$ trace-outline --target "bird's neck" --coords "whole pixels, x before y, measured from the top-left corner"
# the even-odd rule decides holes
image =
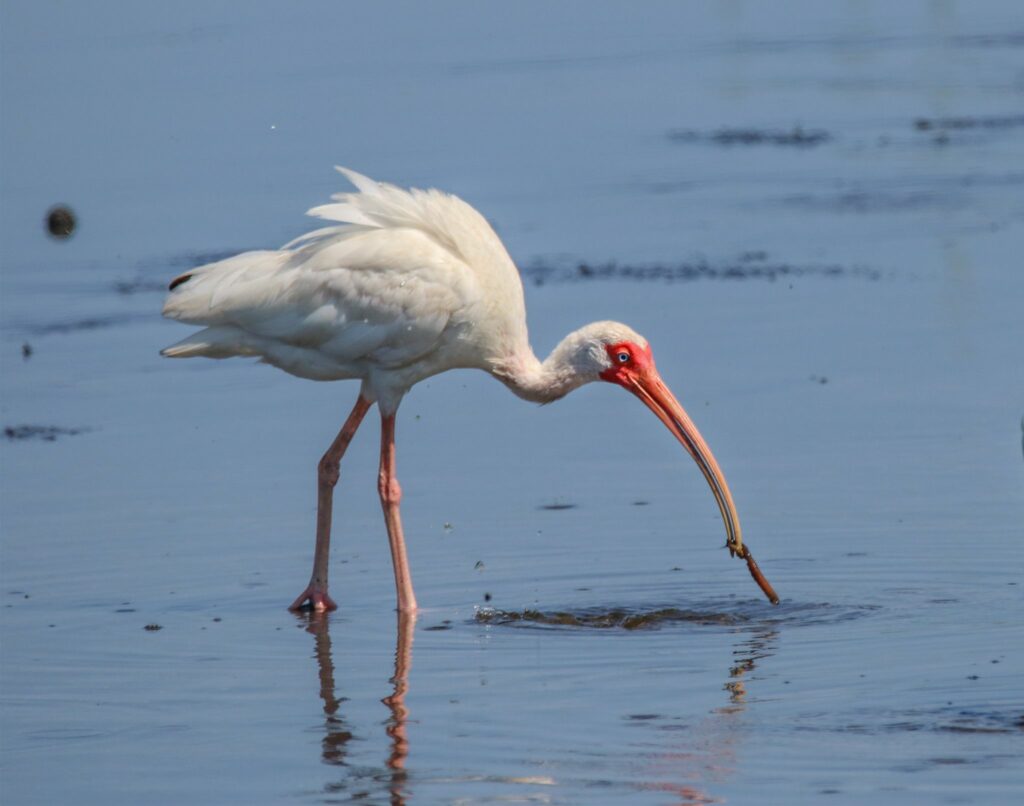
[[[573,359],[576,342],[576,334],[569,334],[542,363],[528,347],[495,365],[491,372],[518,396],[531,402],[548,403],[560,399],[573,390],[597,378],[583,372]]]

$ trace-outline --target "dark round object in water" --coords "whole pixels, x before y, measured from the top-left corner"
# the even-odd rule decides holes
[[[74,233],[77,223],[75,215],[70,208],[62,205],[56,205],[49,210],[47,214],[46,221],[47,230],[52,237],[59,240],[66,240]]]

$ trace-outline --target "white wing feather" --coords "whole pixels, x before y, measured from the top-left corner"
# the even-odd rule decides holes
[[[178,279],[165,304],[164,316],[208,328],[163,351],[165,355],[224,357],[228,355],[255,355],[294,374],[321,379],[365,377],[375,370],[392,370],[422,363],[408,383],[452,366],[488,366],[494,359],[526,343],[525,317],[520,276],[500,241],[483,217],[461,199],[436,191],[404,190],[338,167],[360,192],[334,195],[335,203],[314,207],[308,214],[340,223],[305,234],[279,250],[250,252],[192,270]],[[446,354],[431,356],[443,342]]]

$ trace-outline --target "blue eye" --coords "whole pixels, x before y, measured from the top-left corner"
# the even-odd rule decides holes
[[[617,354],[617,359],[619,363],[627,363],[630,359],[630,354],[624,351]]]

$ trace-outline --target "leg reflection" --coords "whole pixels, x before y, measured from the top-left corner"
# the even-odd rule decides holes
[[[305,611],[297,616],[315,639],[315,656],[318,664],[319,692],[325,717],[324,734],[321,744],[323,762],[330,765],[348,767],[345,779],[325,785],[330,794],[346,792],[359,799],[370,797],[374,788],[385,785],[392,806],[402,806],[407,799],[405,763],[410,750],[407,732],[408,710],[405,705],[416,614],[399,612],[397,625],[392,692],[381,700],[391,712],[385,723],[385,731],[390,740],[389,752],[383,768],[368,768],[351,765],[347,757],[353,734],[340,713],[341,705],[347,698],[336,695],[335,672],[329,628],[330,615],[324,611]]]
[[[319,694],[322,701],[325,718],[325,733],[322,743],[322,759],[324,763],[332,765],[345,765],[346,747],[353,735],[338,712],[344,699],[336,697],[335,675],[330,636],[328,627],[329,619],[327,612],[312,610],[298,617],[306,620],[306,630],[315,637],[315,655],[317,660],[319,677]]]
[[[408,676],[411,665],[413,634],[416,621],[416,612],[398,612],[394,675],[391,680],[394,687],[391,695],[381,700],[390,709],[391,715],[387,722],[386,732],[391,739],[391,749],[386,764],[392,771],[391,788],[392,804],[404,803],[404,793],[406,777],[405,764],[409,751],[409,745],[406,726],[408,713],[404,700],[408,687]]]
[[[738,645],[723,688],[728,694],[728,702],[711,710],[706,717],[685,729],[686,739],[668,752],[654,756],[654,781],[647,788],[671,793],[679,804],[691,806],[724,802],[711,792],[717,784],[728,779],[739,765],[739,747],[749,732],[743,716],[749,704],[747,686],[760,661],[774,655],[778,632],[772,627],[754,628]]]

